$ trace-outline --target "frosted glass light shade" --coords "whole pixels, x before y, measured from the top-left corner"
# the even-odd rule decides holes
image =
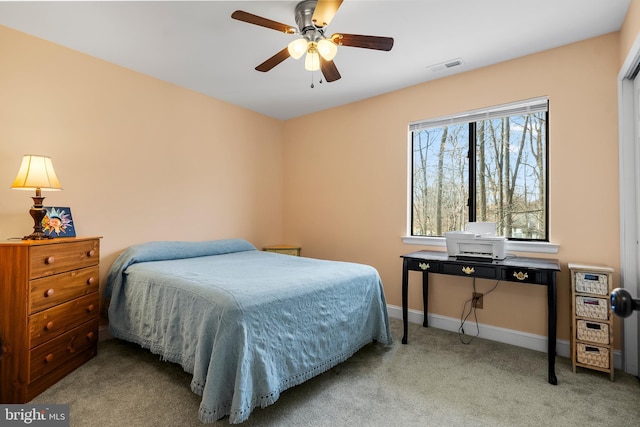
[[[320,62],[318,53],[317,52],[311,52],[307,53],[305,60],[305,69],[309,71],[316,71],[320,69]]]
[[[301,58],[307,50],[307,39],[301,38],[293,41],[289,43],[288,47],[288,51],[291,57],[295,59]]]
[[[329,40],[325,39],[318,40],[317,46],[318,52],[325,60],[330,61],[336,56],[337,52],[337,47],[334,43]]]
[[[23,159],[17,175],[11,187],[13,189],[31,189],[54,190],[61,190],[62,188],[54,170],[51,158],[46,156],[32,155],[25,155]]]

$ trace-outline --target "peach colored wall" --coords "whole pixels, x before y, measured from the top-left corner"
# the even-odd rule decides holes
[[[237,237],[247,239],[257,246],[280,243],[282,235],[283,164],[283,122],[267,117],[0,26],[0,203],[0,239],[26,235],[32,231],[33,222],[29,215],[32,193],[9,189],[24,153],[50,155],[64,190],[60,192],[45,192],[45,205],[71,206],[79,235],[102,236],[102,277],[119,252],[131,244],[154,240],[200,240]]]
[[[558,277],[558,338],[569,340],[570,304],[570,279],[567,262],[596,263],[619,268],[618,158],[617,115],[618,32],[607,35],[480,69],[425,83],[363,101],[287,121],[285,127],[284,237],[286,241],[302,245],[303,255],[367,263],[377,268],[384,283],[388,304],[401,305],[401,254],[429,248],[403,244],[407,218],[407,125],[413,121],[547,95],[550,101],[550,240],[560,245],[559,254],[547,256],[560,259],[562,270]],[[478,322],[546,336],[546,288],[501,282],[496,291],[484,298],[484,309],[478,312]],[[432,281],[429,312],[459,319],[465,300],[471,297],[471,280],[436,275]],[[410,273],[410,309],[422,310],[419,273]],[[494,282],[478,280],[477,285],[479,291],[488,290]]]
[[[619,46],[620,58],[620,65],[623,64],[629,51],[633,45],[640,31],[640,0],[631,0],[626,16],[620,31],[620,42]]]
[[[80,235],[103,235],[101,275],[125,246],[149,240],[193,240],[234,237],[247,238],[258,246],[283,242],[301,244],[305,256],[361,262],[373,265],[381,272],[389,304],[400,305],[401,254],[426,247],[402,244],[407,214],[407,124],[412,121],[544,95],[550,98],[550,199],[551,241],[560,244],[562,271],[559,276],[559,338],[568,339],[569,309],[569,277],[566,262],[602,263],[619,268],[617,114],[617,76],[621,46],[619,32],[416,86],[357,103],[282,122],[195,93],[0,26],[0,160],[0,218],[0,239],[29,233],[32,225],[26,212],[31,204],[30,193],[9,190],[22,154],[30,152],[51,155],[65,191],[45,193],[47,205],[71,206]],[[546,335],[546,298],[544,288],[504,283],[485,299],[479,322],[542,335]],[[457,318],[471,291],[471,282],[437,275],[433,281],[429,311]],[[410,287],[411,308],[421,310],[417,273],[412,273]],[[578,213],[577,204],[585,200],[596,201],[586,212]],[[488,289],[493,283],[478,281],[479,291]],[[151,206],[154,215],[144,214]]]

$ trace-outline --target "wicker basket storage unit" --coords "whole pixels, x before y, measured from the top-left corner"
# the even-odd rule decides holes
[[[612,382],[614,379],[613,336],[613,318],[610,308],[610,294],[613,288],[612,277],[614,270],[608,267],[569,263],[569,268],[571,272],[571,355],[573,371],[576,372],[578,367],[593,369],[609,373]]]

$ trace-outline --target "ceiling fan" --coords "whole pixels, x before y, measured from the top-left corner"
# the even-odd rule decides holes
[[[337,12],[343,0],[306,0],[298,3],[295,9],[295,19],[297,28],[240,10],[233,12],[231,17],[237,20],[291,34],[299,34],[303,36],[293,41],[286,47],[256,67],[256,71],[267,72],[291,56],[296,60],[306,54],[305,61],[305,69],[312,71],[321,70],[326,82],[332,82],[342,78],[333,60],[337,52],[339,46],[346,46],[386,51],[391,51],[395,39],[387,37],[340,33],[336,33],[327,38],[325,30]]]

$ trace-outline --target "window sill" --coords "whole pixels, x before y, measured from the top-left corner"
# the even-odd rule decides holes
[[[511,241],[508,241],[506,247],[506,251],[520,252],[539,253],[556,254],[559,248],[558,244],[546,242]],[[428,237],[404,236],[402,238],[404,244],[446,247],[445,237]]]

